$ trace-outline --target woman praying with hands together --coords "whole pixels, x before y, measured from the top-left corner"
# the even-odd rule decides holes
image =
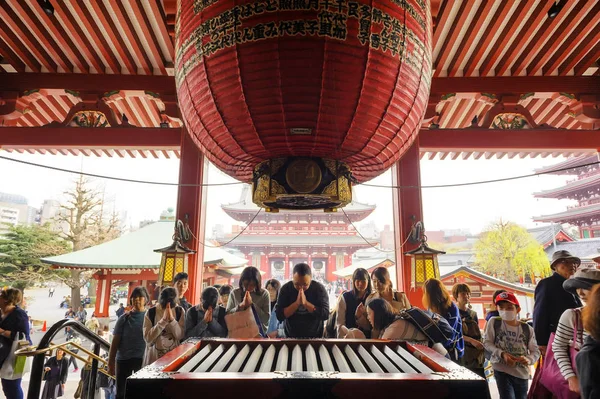
[[[260,271],[255,267],[250,266],[245,268],[242,272],[239,282],[239,287],[232,291],[229,297],[227,307],[227,313],[231,313],[239,311],[243,311],[253,306],[257,314],[260,321],[263,333],[267,332],[270,314],[270,297],[269,292],[265,289],[261,288],[261,278]]]

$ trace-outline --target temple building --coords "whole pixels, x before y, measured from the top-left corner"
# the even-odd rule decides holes
[[[258,212],[259,208],[252,202],[250,187],[245,185],[238,202],[222,205],[222,209],[232,218],[242,223],[249,224],[248,228],[228,245],[244,254],[250,265],[258,267],[263,273],[263,279],[276,278],[282,281],[291,279],[291,271],[294,265],[301,262],[306,262],[312,267],[315,278],[333,282],[339,278],[333,273],[352,264],[352,255],[358,250],[378,244],[378,239],[363,239],[357,232],[347,218],[354,223],[362,221],[374,211],[375,206],[354,201],[341,211],[326,213],[314,210],[298,211],[281,211],[277,213]],[[240,233],[241,227],[235,225],[231,234],[217,239],[222,245]]]
[[[587,238],[600,237],[600,167],[598,163],[598,154],[570,158],[561,163],[539,169],[535,172],[540,173],[574,176],[572,180],[568,181],[566,185],[552,189],[534,193],[535,198],[548,198],[577,200],[577,205],[568,206],[566,211],[554,214],[534,217],[534,221],[538,222],[568,224],[578,226],[580,238]]]

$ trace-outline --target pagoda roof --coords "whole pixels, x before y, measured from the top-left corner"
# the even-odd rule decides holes
[[[571,157],[560,163],[555,164],[542,167],[534,170],[535,173],[542,174],[540,173],[549,174],[563,175],[568,174],[579,174],[582,172],[578,169],[565,169],[568,168],[577,168],[577,167],[595,162],[598,162],[598,152],[593,154],[587,154],[576,157]]]
[[[452,278],[460,274],[464,274],[486,283],[491,286],[501,288],[515,293],[516,294],[527,296],[533,296],[535,291],[531,288],[512,283],[493,277],[479,271],[473,269],[467,266],[462,266],[453,270],[447,271],[439,278],[444,282],[444,280]]]
[[[252,202],[252,193],[250,185],[244,185],[240,194],[240,198],[237,202],[221,205],[222,209],[229,215],[233,217],[235,213],[242,213],[255,214],[260,208]],[[367,204],[356,201],[353,201],[343,208],[345,212],[351,214],[362,213],[366,213],[365,217],[373,211],[376,207],[376,205]],[[277,217],[277,215],[286,215],[284,214],[296,215],[322,213],[322,210],[285,210],[281,209],[278,213],[272,214],[273,217]]]
[[[155,249],[163,247],[172,241],[174,226],[173,221],[159,221],[107,242],[78,251],[56,256],[41,259],[42,262],[61,268],[98,269],[127,269],[134,270],[155,269],[159,268],[162,254],[153,252]],[[247,260],[228,253],[225,249],[218,248],[204,247],[204,265],[218,265],[231,268],[241,267],[246,264]]]
[[[593,204],[591,205],[571,208],[566,211],[554,214],[537,216],[533,218],[534,221],[539,222],[554,222],[576,224],[576,225],[585,224],[595,221],[600,220],[600,204]]]
[[[388,268],[395,265],[395,261],[391,257],[391,255],[382,257],[370,258],[354,262],[350,265],[344,268],[339,270],[333,271],[333,275],[334,274],[340,277],[348,277],[352,276],[355,270],[361,268],[365,269],[370,272],[374,268],[381,266]]]
[[[578,199],[578,196],[572,195],[581,190],[585,190],[586,188],[597,189],[600,184],[600,174],[594,174],[594,175],[581,179],[570,182],[563,186],[552,189],[539,191],[533,194],[535,198],[573,198]]]
[[[554,223],[549,226],[543,226],[530,229],[526,230],[533,235],[537,242],[541,244],[545,248],[549,245],[553,243],[553,237],[558,242],[570,242],[576,240],[570,234],[563,229],[561,224]]]
[[[285,246],[296,247],[301,246],[324,247],[333,245],[360,246],[369,246],[369,244],[358,235],[336,235],[292,234],[262,235],[248,234],[246,235],[242,234],[230,243],[233,246],[256,245]],[[379,243],[379,239],[367,239],[371,245],[375,245]],[[230,239],[226,237],[220,240],[225,242]]]

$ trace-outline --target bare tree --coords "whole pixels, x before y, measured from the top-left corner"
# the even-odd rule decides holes
[[[105,206],[103,194],[91,187],[89,181],[80,175],[73,188],[65,192],[66,201],[60,206],[61,210],[55,218],[57,222],[65,223],[68,228],[64,236],[65,240],[71,243],[74,252],[118,237],[121,233],[119,220],[115,212],[106,221],[104,210]],[[80,288],[87,283],[91,277],[92,272],[84,272],[80,270],[70,270],[70,277],[62,279],[71,289],[71,302],[74,308],[81,306],[80,295]]]

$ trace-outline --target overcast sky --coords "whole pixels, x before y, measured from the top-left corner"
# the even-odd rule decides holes
[[[513,181],[452,188],[423,189],[425,227],[429,230],[454,229],[468,229],[473,233],[479,232],[491,222],[500,218],[516,222],[527,227],[534,227],[532,216],[563,211],[573,201],[533,198],[532,192],[561,186],[572,177],[547,175]],[[177,159],[132,159],[83,157],[56,155],[37,155],[0,152],[0,156],[24,160],[31,162],[104,175],[165,182],[177,183],[179,163]],[[425,160],[421,161],[422,185],[452,184],[485,180],[529,174],[536,168],[561,162],[562,158],[479,160]],[[113,180],[93,179],[93,184],[104,191],[111,204],[120,212],[126,212],[126,225],[135,227],[143,220],[156,220],[163,210],[176,205],[177,189],[173,187],[118,182]],[[0,191],[22,195],[28,198],[30,206],[40,207],[44,199],[61,199],[63,193],[77,177],[76,175],[16,163],[0,159]],[[220,210],[220,204],[234,202],[239,199],[241,185],[221,187],[209,187],[207,233],[215,223],[223,223],[227,232],[234,221]],[[356,187],[357,201],[375,204],[378,208],[366,221],[374,220],[380,228],[393,222],[390,188]],[[235,181],[211,166],[209,173],[209,183]],[[392,185],[389,171],[370,182],[385,185]]]

